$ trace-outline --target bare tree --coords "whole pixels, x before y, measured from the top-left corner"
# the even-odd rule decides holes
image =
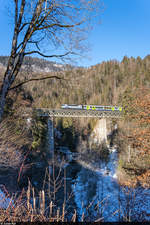
[[[66,58],[69,56],[73,56],[82,54],[84,48],[83,41],[85,41],[87,37],[87,32],[92,24],[92,19],[96,17],[94,16],[99,14],[98,9],[102,8],[99,0],[31,0],[12,0],[12,4],[14,5],[14,30],[13,34],[11,52],[0,90],[0,121],[1,121],[4,109],[7,94],[12,87],[12,85],[16,78],[20,70],[23,60],[26,55],[37,54],[43,57],[53,57]],[[52,48],[50,51],[55,50],[54,54],[49,55],[44,53],[43,44]],[[60,50],[60,54],[56,54]]]

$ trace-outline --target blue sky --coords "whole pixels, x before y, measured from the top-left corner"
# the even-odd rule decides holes
[[[104,0],[105,9],[101,16],[101,24],[95,27],[93,31],[90,36],[90,41],[92,44],[91,60],[89,64],[95,64],[99,62],[111,59],[123,60],[122,59],[124,55],[136,57],[139,56],[143,58],[148,54],[150,54],[150,0]]]
[[[87,58],[82,59],[78,65],[83,66],[89,66],[94,65],[98,63],[112,59],[116,59],[121,61],[124,55],[136,57],[139,56],[143,58],[150,53],[150,0],[103,0],[105,8],[101,15],[101,24],[95,24],[93,29],[90,34],[88,39],[90,46],[89,59]],[[0,25],[1,29],[0,42],[0,55],[9,55],[11,46],[12,31],[11,20],[7,15],[4,8],[8,1],[0,0],[1,7],[0,12]]]

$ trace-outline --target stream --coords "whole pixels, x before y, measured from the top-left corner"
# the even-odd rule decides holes
[[[71,220],[75,208],[77,213],[77,221],[102,221],[106,222],[129,221],[150,221],[150,190],[139,186],[135,188],[124,187],[119,185],[117,181],[117,175],[116,173],[118,156],[116,148],[110,148],[110,152],[108,161],[106,162],[99,160],[97,162],[86,160],[86,157],[78,153],[71,153],[67,147],[60,147],[61,154],[57,154],[57,158],[58,162],[61,162],[62,154],[65,159],[64,161],[63,168],[66,172],[66,177],[64,178],[66,183],[66,206],[67,210],[70,214],[67,215],[67,219]],[[56,197],[59,198],[60,206],[64,200],[64,194],[60,188]],[[39,180],[34,178],[32,184],[38,188]],[[7,199],[3,205],[1,203],[1,207],[6,207],[7,204],[9,204],[9,199]],[[4,193],[1,190],[0,194],[2,199],[4,197]],[[69,193],[72,193],[72,197],[68,200]],[[49,170],[52,168],[49,166]],[[64,174],[60,175],[63,176]]]
[[[77,173],[75,178],[70,177],[71,181],[71,185],[74,196],[74,200],[76,205],[78,218],[80,222],[84,218],[85,221],[102,221],[106,222],[127,221],[150,221],[150,189],[146,189],[140,186],[135,188],[123,187],[118,184],[116,171],[117,167],[117,162],[118,158],[116,149],[110,149],[109,159],[108,162],[102,162],[100,159],[98,163],[92,162],[87,162],[80,157],[77,159],[75,164],[70,166],[75,168],[78,163],[81,167]],[[69,155],[69,149],[68,152]],[[68,168],[69,171],[69,165]]]

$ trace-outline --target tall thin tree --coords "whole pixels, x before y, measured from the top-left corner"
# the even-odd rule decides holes
[[[70,0],[71,1],[65,0],[12,0],[12,9],[14,9],[14,30],[13,34],[11,51],[6,69],[0,90],[0,122],[3,115],[6,98],[8,92],[12,89],[12,85],[18,75],[25,56],[35,54],[44,57],[53,58],[51,57],[68,58],[68,56],[73,56],[82,54],[85,46],[84,44],[87,37],[87,32],[91,26],[93,18],[97,15],[99,15],[98,9],[100,9],[101,5],[99,0],[76,0],[78,1]],[[43,44],[45,44],[46,48],[55,50],[54,54],[44,54]],[[57,52],[60,48],[60,54]]]

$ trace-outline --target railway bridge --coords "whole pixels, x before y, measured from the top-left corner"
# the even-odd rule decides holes
[[[101,110],[102,111],[94,110],[88,110],[70,109],[56,109],[40,108],[41,109],[36,108],[38,109],[33,109],[33,112],[40,116],[57,117],[87,117],[104,118],[121,118],[123,114],[122,111],[114,111],[110,110],[105,111]]]
[[[101,132],[106,140],[107,138],[107,132],[106,119],[109,118],[115,118],[119,119],[123,118],[123,113],[122,111],[118,111],[108,110],[107,111],[101,110],[100,111],[96,110],[70,109],[57,109],[39,108],[30,109],[26,110],[24,114],[22,115],[31,116],[32,113],[36,114],[37,116],[41,116],[48,117],[48,126],[49,142],[50,154],[53,155],[54,153],[54,136],[53,125],[53,121],[55,117],[84,117],[99,118],[102,122],[101,128]]]

